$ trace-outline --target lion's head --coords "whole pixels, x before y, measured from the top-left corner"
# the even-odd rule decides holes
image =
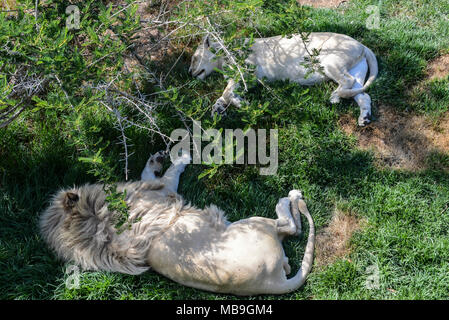
[[[214,68],[221,69],[221,58],[216,56],[211,50],[211,48],[217,49],[217,44],[210,42],[209,36],[205,36],[202,41],[202,45],[199,45],[192,57],[189,72],[192,76],[196,77],[201,80],[203,80],[214,71]]]

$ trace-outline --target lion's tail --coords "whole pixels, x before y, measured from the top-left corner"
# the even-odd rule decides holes
[[[342,89],[338,90],[338,96],[339,96],[343,98],[350,98],[355,96],[365,91],[373,82],[376,78],[378,74],[378,65],[376,57],[374,53],[367,47],[364,48],[365,54],[365,58],[367,59],[367,63],[369,68],[370,75],[366,82],[362,88],[354,89]]]
[[[281,294],[290,292],[298,289],[304,284],[306,279],[312,268],[314,251],[315,241],[315,229],[313,220],[303,199],[299,199],[298,201],[292,203],[292,207],[293,215],[299,216],[299,211],[307,218],[309,226],[309,230],[308,239],[301,267],[295,276],[282,282],[271,288],[274,289],[272,293]]]

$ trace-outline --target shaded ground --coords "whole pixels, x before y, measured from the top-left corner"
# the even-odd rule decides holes
[[[171,71],[179,61],[184,62],[181,58],[185,58],[184,52],[190,53],[192,49],[191,46],[180,45],[177,40],[174,34],[169,37],[166,36],[177,30],[180,26],[175,23],[167,23],[171,18],[173,8],[179,3],[184,2],[179,0],[170,1],[166,0],[154,2],[144,0],[136,3],[138,6],[137,11],[142,25],[142,29],[135,33],[133,52],[125,57],[125,67],[130,71],[136,72],[149,71],[149,67],[151,63],[163,64],[168,60],[173,59]],[[168,75],[157,75],[153,74],[152,78],[158,78],[159,84],[162,85],[162,83]],[[122,3],[123,7],[126,4]]]

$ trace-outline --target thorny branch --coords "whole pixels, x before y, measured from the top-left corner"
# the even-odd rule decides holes
[[[3,93],[7,95],[0,101],[0,128],[3,128],[7,126],[19,116],[26,108],[30,102],[32,96],[40,94],[45,88],[48,82],[49,78],[33,74],[28,74],[25,67],[20,67],[12,74],[8,74],[9,78],[9,82]],[[17,103],[13,104],[5,101],[19,99],[21,100]]]
[[[128,154],[128,146],[127,142],[128,138],[126,137],[125,132],[126,127],[123,123],[126,118],[122,118],[122,117],[118,109],[114,109],[114,112],[116,116],[117,120],[117,126],[120,131],[121,135],[121,137],[119,143],[123,144],[124,148],[124,154],[123,152],[125,163],[125,169],[124,167],[125,175],[125,179],[127,182],[128,178],[128,171],[129,173],[128,166],[128,161],[129,157],[133,154]]]
[[[187,11],[189,1],[181,1],[177,3],[177,8],[181,8],[182,4],[186,4],[185,16],[172,18],[173,4],[167,0],[161,0],[158,12],[149,14],[145,11],[148,1],[134,1],[130,3],[123,3],[113,4],[114,12],[110,18],[117,18],[132,6],[137,4],[140,8],[142,16],[140,30],[130,39],[125,39],[115,31],[113,25],[107,28],[107,32],[113,32],[117,40],[123,42],[126,47],[125,53],[146,71],[150,81],[156,84],[160,90],[156,93],[143,94],[139,84],[135,83],[133,93],[120,87],[120,73],[110,79],[106,79],[101,83],[91,83],[86,86],[101,94],[98,102],[106,108],[117,120],[117,127],[120,132],[119,143],[123,144],[124,149],[125,175],[128,179],[128,160],[131,155],[129,141],[126,135],[126,129],[133,126],[147,131],[160,137],[168,149],[174,141],[159,129],[157,115],[157,108],[170,102],[162,102],[158,100],[158,95],[171,90],[178,90],[190,83],[174,88],[167,89],[165,85],[170,75],[187,51],[185,48],[201,35],[210,35],[219,46],[219,50],[223,53],[228,64],[237,71],[246,92],[248,88],[244,75],[244,66],[240,65],[231,49],[226,44],[223,36],[226,26],[220,23],[220,17],[231,10],[224,10],[212,13],[207,16],[190,16]],[[41,93],[49,79],[54,78],[62,91],[69,105],[75,109],[70,97],[72,93],[67,91],[60,77],[55,74],[44,77],[36,75],[28,75],[24,67],[19,66],[15,75],[9,75],[11,80],[9,84],[10,91],[6,100],[16,97],[26,97],[14,105],[0,105],[0,128],[6,126],[19,116],[26,108],[29,103],[29,99],[35,94]],[[182,41],[185,46],[172,65],[166,67],[168,71],[158,75],[156,70],[150,65],[152,55],[160,56],[160,52],[176,46],[176,41]],[[174,106],[177,115],[189,132],[194,119]],[[138,116],[131,119],[125,116],[118,110],[125,106],[137,112]],[[87,68],[99,62],[108,56],[104,56],[87,63]],[[21,55],[6,47],[0,49],[10,55]],[[37,17],[37,8],[39,1],[35,0],[35,10],[31,13]],[[104,31],[104,22],[96,29],[100,33]],[[122,72],[126,74],[131,72],[125,64]],[[189,33],[183,32],[189,27]]]

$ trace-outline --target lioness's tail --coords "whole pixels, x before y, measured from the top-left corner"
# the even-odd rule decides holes
[[[293,215],[297,214],[299,216],[299,211],[307,218],[309,226],[309,230],[308,239],[301,267],[295,276],[289,279],[282,283],[276,284],[279,286],[273,288],[275,292],[271,292],[274,293],[281,294],[290,292],[295,290],[301,287],[304,283],[307,277],[311,270],[313,262],[313,258],[315,241],[315,229],[313,220],[303,199],[299,199],[296,201],[291,203],[292,207]]]
[[[358,94],[364,92],[372,83],[376,78],[378,74],[378,65],[376,57],[374,53],[367,47],[364,48],[365,56],[369,69],[370,75],[363,87],[358,89],[341,89],[338,91],[338,95],[343,98],[349,98],[353,97]]]

